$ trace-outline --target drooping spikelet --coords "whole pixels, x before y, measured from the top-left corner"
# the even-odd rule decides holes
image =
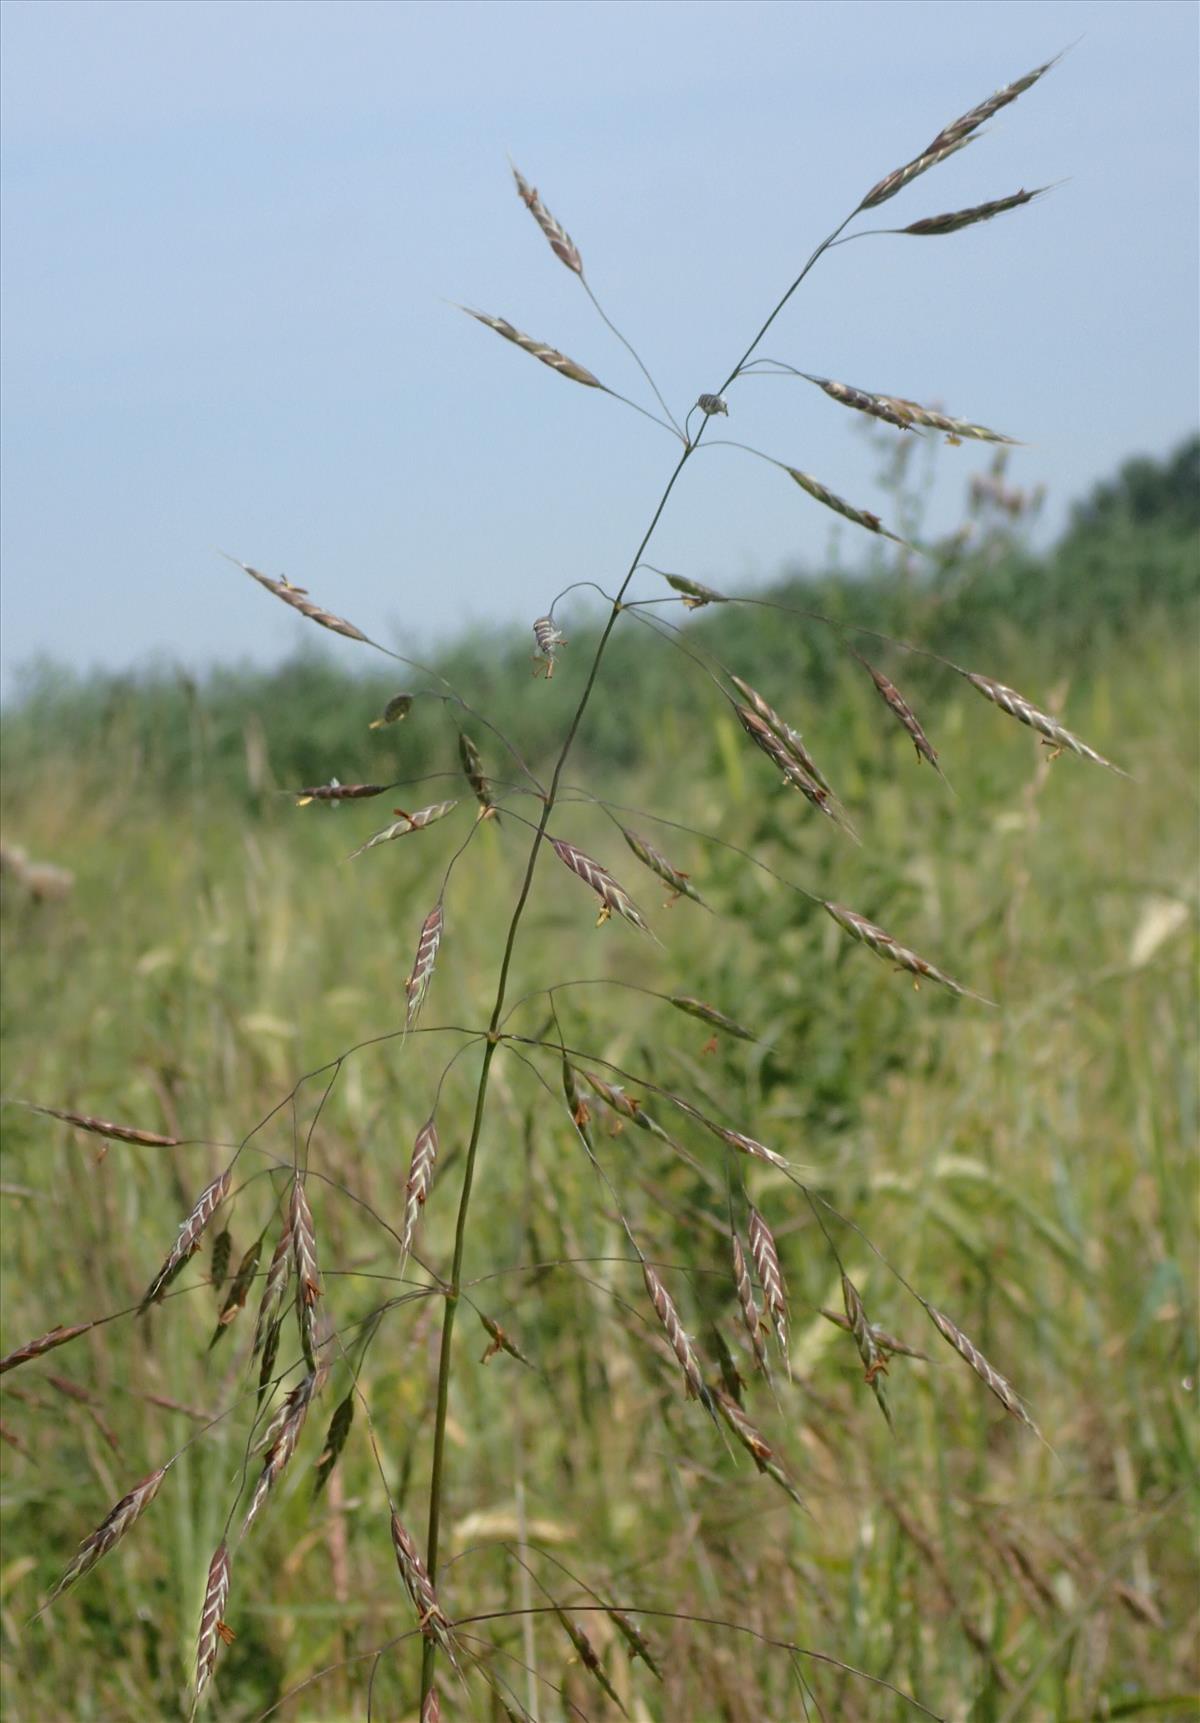
[[[730,679],[756,714],[776,736],[800,767],[814,782],[831,795],[832,788],[808,750],[801,735],[776,712],[758,691],[737,675],[730,673]]]
[[[76,1555],[59,1581],[49,1601],[53,1601],[87,1572],[123,1538],[153,1500],[168,1469],[163,1467],[149,1474],[119,1500],[102,1522],[81,1544]]]
[[[179,1146],[179,1138],[119,1124],[93,1116],[80,1114],[73,1111],[29,1103],[29,1110],[61,1120],[90,1133],[109,1139],[143,1146],[162,1147]]]
[[[319,1380],[317,1372],[311,1372],[290,1391],[268,1428],[264,1440],[267,1451],[263,1469],[256,1484],[242,1527],[243,1536],[248,1531],[274,1485],[294,1455],[305,1420]]]
[[[876,1338],[858,1290],[843,1271],[841,1281],[846,1318],[864,1367],[865,1379],[870,1386],[888,1424],[892,1426],[892,1417],[883,1384],[878,1378],[887,1371],[887,1359]]]
[[[879,517],[869,511],[859,509],[830,490],[811,475],[789,466],[784,466],[784,471],[809,495],[844,518],[878,535],[900,544],[906,544],[904,540],[883,527]]]
[[[79,1324],[57,1326],[44,1334],[16,1348],[0,1360],[0,1375],[29,1361],[89,1331],[95,1325],[92,1321]]]
[[[669,997],[669,1002],[679,1010],[739,1039],[756,1042],[754,1033],[706,1002],[690,996],[674,994]]]
[[[692,1104],[676,1094],[663,1091],[665,1098],[678,1108],[732,1148],[753,1158],[761,1160],[781,1170],[788,1170],[789,1164],[785,1158],[755,1139],[745,1134],[716,1123]]]
[[[195,1698],[198,1703],[214,1669],[220,1645],[233,1636],[223,1620],[231,1582],[231,1560],[226,1542],[222,1539],[212,1558],[208,1572],[201,1614],[196,1657]]]
[[[273,1321],[282,1303],[291,1271],[293,1253],[290,1223],[286,1221],[269,1265],[257,1316],[252,1356],[256,1356],[263,1348]]]
[[[913,180],[945,160],[973,140],[969,137],[963,137],[936,150],[927,150],[901,167],[885,175],[868,193],[859,206],[860,210],[872,209],[889,200]]]
[[[482,758],[474,741],[464,732],[459,732],[459,753],[463,772],[482,810],[479,818],[499,818],[489,783],[483,772]]]
[[[1066,749],[1124,777],[1128,774],[1081,741],[1050,715],[1036,707],[1022,695],[1000,683],[974,672],[960,669],[960,673],[990,702],[1043,736],[1058,750]]]
[[[412,971],[405,985],[407,1002],[406,1017],[406,1029],[411,1029],[416,1021],[432,976],[442,936],[444,921],[443,905],[439,899],[422,924]]]
[[[785,1289],[777,1246],[773,1233],[759,1211],[752,1207],[749,1213],[748,1234],[751,1256],[755,1265],[767,1310],[770,1315],[785,1362],[789,1359],[788,1315]]]
[[[968,1364],[1012,1417],[1036,1431],[1037,1427],[1027,1412],[1019,1396],[1008,1381],[994,1368],[974,1344],[951,1319],[922,1298],[921,1302],[934,1325],[945,1340]]]
[[[241,1259],[221,1309],[210,1345],[211,1350],[244,1306],[254,1279],[264,1237],[260,1234],[253,1242]]]
[[[606,388],[594,374],[556,349],[531,337],[519,330],[505,319],[493,317],[463,305],[460,309],[560,374],[585,386],[601,389]]]
[[[582,1664],[608,1697],[624,1712],[619,1696],[604,1670],[598,1654],[588,1636],[578,1624],[560,1608],[554,1605],[554,1612],[572,1644]]]
[[[892,424],[902,429],[918,426],[937,430],[956,440],[969,439],[1014,446],[1017,440],[965,419],[954,418],[906,399],[873,393],[849,385],[805,373],[806,378],[822,389],[830,398],[847,407]]]
[[[425,1637],[435,1640],[457,1667],[448,1623],[425,1565],[414,1541],[393,1509],[390,1522],[393,1547],[401,1577],[416,1610],[421,1631]]]
[[[144,1313],[151,1304],[158,1301],[169,1284],[199,1247],[201,1236],[216,1211],[228,1193],[232,1179],[232,1168],[226,1168],[206,1187],[181,1225],[176,1240],[160,1270],[148,1287],[139,1306],[139,1314]]]
[[[314,1485],[314,1494],[319,1494],[327,1482],[346,1444],[353,1422],[355,1394],[352,1388],[334,1410],[322,1450],[316,1463]]]
[[[803,1506],[803,1499],[776,1459],[774,1450],[751,1422],[742,1408],[732,1396],[719,1389],[713,1389],[712,1396],[727,1425],[741,1444],[751,1456],[760,1472],[773,1478],[798,1505]]]
[[[735,713],[749,736],[780,771],[789,785],[799,790],[811,804],[858,842],[857,834],[826,788],[803,767],[792,750],[759,715],[748,707],[733,702]]]
[[[697,609],[712,603],[728,603],[727,596],[699,582],[678,574],[663,574],[668,584],[682,595],[685,608]]]
[[[960,984],[907,947],[903,946],[884,930],[849,908],[824,900],[823,906],[838,925],[855,939],[863,943],[879,957],[914,975],[918,981],[929,980],[948,989],[952,993],[990,1005],[994,1003]]]
[[[379,716],[370,722],[369,728],[377,729],[405,719],[413,705],[414,697],[411,693],[401,692],[390,698]]]
[[[402,1256],[406,1258],[412,1247],[419,1218],[430,1191],[439,1144],[435,1121],[432,1116],[420,1129],[414,1143],[405,1190],[405,1209],[401,1248]]]
[[[687,1398],[697,1398],[707,1406],[709,1398],[691,1342],[685,1331],[677,1308],[656,1271],[643,1261],[643,1276],[648,1295],[684,1376]]]
[[[297,807],[303,807],[315,801],[325,801],[335,803],[347,800],[370,799],[386,793],[389,786],[384,784],[362,783],[344,784],[335,779],[323,785],[306,787],[295,792]]]
[[[293,1261],[298,1283],[296,1304],[301,1344],[311,1372],[316,1368],[315,1343],[315,1308],[322,1291],[317,1256],[315,1228],[303,1182],[297,1173],[291,1187],[288,1218],[291,1236]]]
[[[868,672],[881,698],[912,739],[919,759],[924,758],[941,774],[938,758],[914,712],[892,682],[865,659],[856,653],[858,660]]]
[[[449,814],[458,804],[458,800],[450,800],[408,813],[402,810],[395,810],[400,817],[387,827],[376,833],[351,853],[350,860],[379,845],[422,829]]]
[[[642,913],[629,895],[606,869],[568,841],[550,837],[549,841],[556,854],[566,867],[589,886],[600,899],[602,908],[597,925],[603,924],[614,911],[645,933],[652,932]]]
[[[964,209],[921,219],[897,231],[904,234],[920,236],[937,236],[946,235],[988,220],[1021,206],[1043,195],[1049,188],[1043,187],[1030,191],[1022,190],[1014,194]]]
[[[765,1372],[767,1367],[767,1355],[762,1336],[762,1317],[758,1307],[741,1241],[736,1231],[731,1231],[731,1241],[735,1288],[743,1321],[757,1366]]]
[[[621,827],[621,833],[627,845],[634,854],[648,869],[669,886],[675,897],[686,896],[700,904],[704,901],[691,883],[688,875],[675,868],[652,843],[643,837],[627,828]]]
[[[304,589],[293,585],[284,578],[274,579],[235,558],[228,558],[253,579],[282,601],[316,624],[347,638],[369,643],[367,636],[351,623],[322,609],[309,599]]]

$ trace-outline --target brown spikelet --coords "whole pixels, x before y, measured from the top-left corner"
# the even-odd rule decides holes
[[[283,1322],[282,1316],[278,1316],[268,1323],[262,1344],[260,1370],[256,1396],[256,1405],[261,1407],[262,1402],[270,1387],[276,1361]]]
[[[649,934],[651,930],[643,915],[627,892],[601,865],[569,842],[551,837],[548,841],[565,866],[591,888],[601,900],[602,908],[597,925],[601,925],[615,911],[639,929]]]
[[[959,673],[989,701],[1041,735],[1058,751],[1066,749],[1123,777],[1128,774],[1085,744],[1050,715],[1036,707],[1022,695],[1000,683],[974,672],[960,669]]]
[[[938,430],[957,440],[970,439],[1006,445],[1015,445],[1015,439],[966,420],[954,418],[906,399],[868,392],[842,383],[804,373],[805,378],[820,387],[830,398],[847,407],[907,430],[917,426]]]
[[[677,1308],[655,1270],[643,1261],[643,1277],[649,1297],[685,1378],[687,1398],[696,1398],[708,1405],[708,1396],[694,1351],[682,1324]]]
[[[994,1003],[960,984],[908,948],[901,945],[889,934],[856,912],[844,906],[824,900],[823,906],[838,925],[852,937],[864,944],[881,958],[914,975],[918,981],[925,979],[941,985],[957,996],[970,998],[990,1006]]]
[[[352,859],[381,844],[422,829],[447,815],[458,806],[458,800],[450,800],[408,813],[398,809],[399,818],[387,827],[376,833],[351,853],[348,859]]]
[[[748,735],[784,776],[786,783],[800,791],[811,804],[859,843],[857,834],[826,788],[800,763],[792,747],[780,738],[764,719],[751,709],[734,702],[735,713]]]
[[[887,1372],[887,1359],[879,1345],[867,1316],[860,1293],[843,1271],[841,1281],[846,1318],[864,1367],[865,1379],[870,1386],[888,1424],[892,1427],[892,1416],[883,1385],[879,1377]]]
[[[785,465],[784,470],[809,495],[844,518],[878,535],[900,544],[907,544],[904,540],[884,528],[878,516],[868,511],[859,509],[827,488],[811,475]]]
[[[678,574],[663,574],[668,584],[682,595],[685,608],[694,610],[712,603],[724,603],[729,602],[725,595],[699,582]]]
[[[420,1723],[441,1723],[442,1716],[439,1692],[436,1686],[431,1686],[422,1704],[421,1717]]]
[[[1049,188],[1043,187],[1030,191],[1022,190],[1015,194],[957,211],[949,212],[916,221],[897,231],[904,234],[920,236],[937,236],[946,235],[987,220],[1021,206],[1043,195]]]
[[[1020,1397],[1008,1382],[989,1362],[969,1338],[943,1313],[922,1298],[921,1302],[934,1325],[942,1336],[965,1361],[999,1401],[1010,1415],[1036,1432],[1038,1428],[1025,1409]]]
[[[582,277],[583,271],[582,259],[577,247],[560,223],[552,216],[543,203],[536,188],[531,187],[514,165],[512,170],[518,194],[546,238],[555,254],[565,266]]]
[[[661,1668],[655,1658],[651,1647],[643,1634],[627,1613],[613,1606],[605,1605],[605,1611],[626,1641],[632,1654],[640,1658],[660,1682],[664,1679]]]
[[[302,1179],[298,1174],[293,1177],[289,1201],[288,1222],[291,1235],[293,1264],[297,1275],[298,1287],[296,1305],[302,1347],[311,1372],[315,1367],[315,1305],[322,1292],[317,1256],[314,1222]]]
[[[352,1426],[354,1414],[354,1393],[353,1388],[336,1407],[331,1419],[322,1451],[317,1460],[313,1494],[319,1494],[328,1480],[344,1448]]]
[[[380,715],[369,723],[369,728],[376,729],[404,720],[412,708],[414,696],[406,692],[401,692],[389,699]]]
[[[767,1368],[767,1355],[762,1336],[762,1317],[756,1301],[743,1247],[736,1231],[731,1231],[731,1242],[735,1288],[743,1321],[757,1366],[765,1373]]]
[[[297,806],[305,806],[315,801],[339,802],[347,800],[370,799],[385,793],[390,786],[370,783],[343,784],[335,779],[326,784],[304,788],[295,792]]]
[[[444,927],[444,911],[440,898],[422,924],[412,971],[405,985],[407,1001],[406,1018],[406,1029],[411,1029],[415,1024],[425,997],[435,965]]]
[[[0,1359],[0,1375],[50,1351],[89,1331],[95,1325],[92,1321],[79,1324],[57,1326],[46,1333],[18,1347]]]
[[[59,1581],[48,1602],[52,1602],[77,1580],[85,1574],[124,1537],[155,1497],[166,1473],[166,1466],[149,1474],[119,1500],[99,1526],[82,1542],[76,1555]]]
[[[893,683],[859,654],[854,654],[870,675],[881,698],[913,741],[919,759],[924,758],[941,774],[938,757],[915,714]]]
[[[898,1338],[877,1324],[870,1323],[870,1332],[875,1344],[884,1355],[900,1355],[927,1362],[931,1361],[928,1354]],[[848,1332],[852,1332],[852,1325],[846,1314],[823,1307],[820,1314],[837,1326]]]
[[[245,1305],[261,1253],[263,1238],[259,1235],[242,1257],[222,1307],[210,1345],[211,1349]]]
[[[232,1237],[227,1227],[214,1236],[211,1250],[210,1277],[213,1287],[218,1290],[223,1286],[228,1270],[232,1254]]]
[[[505,319],[493,317],[462,305],[460,309],[560,374],[585,386],[603,390],[605,386],[587,369],[552,347],[536,340],[519,330]]]
[[[770,1229],[760,1212],[752,1207],[749,1212],[748,1231],[749,1246],[766,1306],[771,1318],[782,1353],[790,1368],[786,1294],[776,1242]]]
[[[195,1697],[198,1702],[214,1669],[220,1646],[229,1632],[224,1623],[224,1614],[231,1584],[231,1560],[226,1542],[222,1540],[212,1558],[208,1573],[201,1615],[196,1658]]]
[[[489,1345],[481,1359],[481,1363],[487,1363],[499,1353],[504,1352],[530,1368],[536,1368],[531,1361],[518,1347],[502,1326],[489,1316],[481,1311],[476,1311],[480,1321],[489,1336]]]
[[[226,1168],[206,1187],[181,1225],[177,1238],[163,1265],[147,1289],[139,1306],[139,1314],[144,1313],[151,1304],[159,1300],[170,1282],[199,1247],[201,1236],[211,1218],[228,1193],[232,1179],[232,1168]]]
[[[181,1140],[175,1137],[123,1125],[93,1116],[80,1114],[69,1110],[28,1103],[29,1110],[64,1121],[82,1130],[108,1139],[137,1145],[157,1147],[177,1147]]]
[[[243,1536],[248,1531],[271,1490],[293,1456],[313,1397],[320,1381],[316,1371],[311,1372],[290,1391],[268,1427],[264,1440],[267,1450],[263,1468],[252,1495],[242,1527]]]
[[[761,1143],[745,1134],[720,1125],[709,1118],[692,1104],[676,1094],[664,1091],[666,1099],[725,1143],[739,1152],[763,1161],[781,1170],[788,1170],[789,1164],[785,1158]]]
[[[401,1246],[402,1256],[406,1258],[412,1247],[419,1218],[430,1191],[439,1144],[435,1121],[432,1116],[421,1128],[415,1140],[405,1190],[405,1212]]]
[[[274,579],[235,558],[229,558],[254,580],[282,601],[315,623],[346,638],[369,643],[367,636],[351,623],[322,609],[311,601],[303,588],[294,586],[285,579]]]
[[[580,1073],[590,1088],[615,1112],[622,1117],[636,1122],[641,1112],[641,1101],[627,1095],[621,1085],[611,1083],[591,1072],[581,1068]]]
[[[969,137],[962,137],[937,149],[927,150],[901,167],[884,176],[868,193],[859,206],[860,210],[872,209],[889,200],[913,180],[945,160],[973,140]]]
[[[617,1706],[623,1715],[627,1714],[616,1691],[604,1670],[599,1657],[588,1636],[578,1624],[560,1608],[553,1606],[555,1614],[571,1642],[582,1664],[605,1693]]]
[[[469,736],[460,731],[459,736],[459,754],[463,772],[482,809],[479,818],[492,818],[500,820],[488,781],[483,772],[482,759],[477,746]]]
[[[1060,56],[1056,56],[1001,89],[942,129],[927,148],[925,154],[946,150],[964,141],[990,118],[1034,85],[1049,70],[1055,65]]]
[[[274,1318],[282,1302],[290,1275],[293,1255],[290,1222],[286,1221],[269,1265],[257,1316],[252,1355],[256,1355],[263,1349]]]
[[[688,875],[675,868],[648,840],[631,830],[621,827],[621,833],[627,845],[639,861],[667,885],[673,894],[672,901],[679,896],[685,896],[703,905],[704,901],[690,881]]]
[[[401,1577],[416,1610],[421,1631],[424,1636],[437,1642],[457,1669],[449,1626],[422,1558],[413,1539],[393,1508],[390,1522],[393,1547]]]
[[[669,997],[669,1002],[679,1010],[739,1039],[754,1042],[757,1038],[753,1032],[706,1002],[690,996],[674,994]]]
[[[730,673],[730,679],[757,716],[763,721],[803,771],[819,786],[828,793],[832,794],[831,786],[804,744],[802,736],[775,711],[756,689],[736,675]]]
[[[804,1505],[800,1494],[780,1466],[773,1450],[733,1397],[715,1388],[712,1392],[714,1401],[728,1426],[741,1444],[750,1454],[760,1472],[773,1478],[798,1505]]]

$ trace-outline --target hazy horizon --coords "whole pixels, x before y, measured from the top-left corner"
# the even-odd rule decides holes
[[[957,114],[1071,43],[1061,63],[965,149],[880,212],[886,226],[1043,184],[1054,193],[995,222],[943,239],[878,239],[830,253],[774,330],[766,351],[819,374],[944,405],[1020,438],[1011,481],[1049,489],[1040,542],[1061,530],[1068,506],[1134,454],[1166,455],[1198,422],[1196,9],[1157,3],[761,5],[235,5],[7,2],[0,12],[3,43],[2,600],[4,677],[42,655],[76,668],[280,660],[311,630],[222,562],[215,547],[293,579],[382,639],[422,651],[471,627],[531,620],[570,579],[619,580],[675,459],[667,434],[610,400],[561,380],[453,309],[450,300],[477,305],[568,351],[623,394],[654,400],[513,195],[510,154],[579,243],[600,300],[642,351],[677,413],[715,384],[809,251],[873,183]],[[733,587],[824,560],[833,537],[844,564],[863,553],[857,535],[757,460],[718,449],[693,463],[653,545],[652,560]],[[805,383],[743,380],[727,432],[805,469],[862,507],[886,511],[874,454],[848,414]],[[954,525],[969,476],[988,467],[988,448],[968,445],[941,455],[929,531]]]

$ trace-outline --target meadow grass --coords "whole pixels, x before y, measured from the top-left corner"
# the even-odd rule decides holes
[[[495,1062],[497,1111],[476,1192],[489,1250],[468,1255],[461,1320],[469,1347],[453,1383],[443,1596],[452,1612],[529,1611],[477,1629],[502,1684],[540,1717],[618,1715],[547,1601],[570,1612],[630,1716],[705,1719],[911,1716],[894,1694],[781,1647],[802,1646],[894,1683],[948,1718],[1184,1715],[1194,1689],[1195,1321],[1194,802],[1189,655],[1178,631],[1150,624],[1080,665],[1067,710],[1082,735],[1137,774],[1132,786],[1046,749],[958,683],[920,705],[957,796],[921,765],[858,666],[846,665],[808,738],[861,829],[864,847],[770,791],[732,715],[681,710],[645,739],[647,765],[589,790],[736,841],[788,879],[864,907],[1002,1006],[992,1013],[889,972],[810,903],[733,852],[631,815],[721,914],[711,915],[639,872],[637,893],[666,943],[685,942],[688,990],[751,1026],[759,1042],[661,1030],[662,1004],[634,990],[571,989],[518,1006],[507,1029],[576,1044],[782,1149],[829,1210],[821,1210],[872,1321],[931,1357],[893,1359],[886,1383],[895,1435],[879,1416],[851,1337],[819,1312],[842,1309],[837,1275],[815,1218],[770,1166],[748,1169],[746,1187],[773,1221],[789,1296],[791,1372],[750,1390],[746,1407],[806,1511],[688,1403],[620,1222],[565,1113],[514,1051]],[[348,862],[381,803],[336,810],[264,796],[257,819],[198,768],[191,794],[158,806],[120,761],[75,754],[5,807],[6,832],[77,874],[70,897],[36,906],[9,885],[3,911],[5,1092],[197,1138],[237,1140],[309,1069],[404,1021],[403,977],[445,861],[412,837]],[[31,1624],[72,1551],[122,1493],[252,1387],[244,1356],[257,1295],[217,1348],[207,1350],[225,1294],[208,1286],[206,1249],[133,1344],[131,1314],[5,1378],[4,1700],[11,1719],[158,1718],[184,1708],[206,1570],[245,1459],[247,1413],[231,1415],[185,1452],[123,1549]],[[387,1514],[360,1407],[335,1471],[315,1501],[312,1475],[347,1376],[338,1365],[293,1469],[236,1562],[235,1642],[220,1653],[216,1715],[250,1720],[328,1666],[278,1714],[314,1720],[362,1717],[375,1647],[374,1715],[412,1718],[420,1638],[398,1601]],[[437,1302],[370,1211],[400,1224],[408,1158],[454,1036],[416,1033],[351,1056],[321,1112],[310,1184],[326,1286],[346,1348],[384,1300],[396,1297],[359,1377],[400,1515],[419,1519],[435,1397]],[[75,1319],[135,1307],[182,1215],[224,1159],[216,1149],[113,1145],[10,1106],[5,1112],[3,1300],[6,1345]],[[647,1133],[592,1124],[593,1147],[712,1377],[718,1323],[750,1379],[718,1212],[726,1181],[709,1139],[630,1083],[693,1159],[674,1159]],[[510,998],[545,984],[544,942],[554,943],[554,975],[661,985],[633,930],[593,929],[579,880],[547,863],[534,939],[516,957]],[[518,861],[485,821],[471,890],[448,899],[448,934],[422,1026],[493,973]],[[1023,1396],[1046,1444],[1011,1422],[892,1277],[872,1245],[963,1329]],[[464,1144],[448,1130],[421,1225],[421,1260],[445,1261]],[[263,1161],[244,1164],[228,1222],[235,1262],[270,1215]],[[628,881],[628,853],[601,811],[572,807],[571,836]],[[256,1141],[288,1165],[322,1094],[315,1082]],[[665,1681],[634,1659],[599,1602],[633,1606]],[[446,1079],[450,1117],[468,1109],[479,1055],[467,1053]],[[529,1362],[496,1350],[475,1306]],[[1033,651],[1022,668],[1032,688],[1053,686]]]

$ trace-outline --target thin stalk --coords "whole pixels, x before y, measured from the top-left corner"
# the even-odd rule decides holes
[[[560,781],[592,693],[607,645],[623,607],[623,599],[683,470],[703,437],[707,419],[682,451],[628,567],[596,649],[583,691],[556,761],[551,781],[533,838],[518,898],[508,929],[482,1063],[458,1209],[451,1272],[444,1286],[444,1313],[439,1359],[425,1567],[431,1582],[436,1585],[445,1469],[446,1429],[455,1321],[460,1295],[469,1208],[490,1077],[517,936],[531,889],[538,856],[557,798]],[[854,211],[821,243],[773,309],[719,391],[722,395],[737,377],[763,337],[819,258],[849,223]],[[422,1705],[432,1688],[437,1648],[435,1640],[426,1636],[423,1646]]]

